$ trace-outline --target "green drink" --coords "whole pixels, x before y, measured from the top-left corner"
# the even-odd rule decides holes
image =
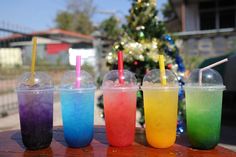
[[[190,143],[193,148],[202,149],[211,149],[215,147],[218,143],[220,138],[221,114],[222,104],[222,98],[224,86],[219,84],[222,80],[220,76],[216,75],[216,72],[211,70],[207,70],[206,73],[209,74],[204,78],[207,83],[200,85],[196,83],[191,84],[187,84],[185,88],[186,96],[186,110],[187,130],[188,138]],[[211,79],[211,77],[220,77],[220,79],[216,79],[217,81],[211,84],[207,79]],[[214,73],[215,75],[208,75]]]
[[[205,149],[209,149],[213,148],[218,144],[219,140],[220,130],[221,118],[222,94],[222,90],[213,89],[205,88],[192,88],[188,87],[190,88],[186,88],[186,99],[187,105],[186,103],[187,119],[187,131],[190,143],[194,148]]]

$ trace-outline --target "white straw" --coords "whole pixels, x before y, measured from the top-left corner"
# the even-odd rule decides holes
[[[205,67],[200,69],[199,74],[199,85],[202,85],[202,72],[206,70],[221,64],[226,62],[229,60],[226,58],[222,60],[217,62]]]

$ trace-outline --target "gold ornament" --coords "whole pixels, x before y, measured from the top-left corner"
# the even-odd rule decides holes
[[[138,0],[137,3],[141,3],[142,1],[143,0]]]
[[[157,0],[150,0],[150,3],[155,6],[157,6]]]

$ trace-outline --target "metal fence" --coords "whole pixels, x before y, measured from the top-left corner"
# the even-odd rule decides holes
[[[3,117],[8,115],[9,114],[13,113],[17,111],[17,101],[15,92],[14,92],[17,75],[14,75],[10,76],[5,73],[3,73],[3,69],[1,69],[0,88],[0,117]],[[15,70],[11,69],[12,72],[15,72],[13,71]]]
[[[33,31],[32,29],[25,27],[0,21],[0,118],[16,112],[18,111],[17,96],[15,90],[17,78],[24,72],[29,71],[29,65],[23,63],[22,54],[25,51],[22,47],[9,44],[10,39],[12,44],[12,42],[17,39],[13,38],[20,35],[25,35],[25,40],[29,40],[26,34]],[[45,71],[51,75],[55,84],[58,84],[65,70],[71,67],[67,66],[59,66],[53,65],[55,66],[42,65],[44,66],[37,66],[37,70],[41,71]],[[24,42],[24,36],[23,39],[21,38]]]
[[[17,96],[15,91],[17,80],[18,77],[23,73],[27,71],[29,71],[29,67],[25,66],[26,67],[20,67],[14,68],[16,67],[8,68],[0,68],[0,118],[8,115],[17,112],[18,107],[17,100]],[[36,68],[40,71],[44,71],[48,73],[52,78],[55,86],[59,85],[60,79],[64,73],[65,70],[68,70],[68,68],[61,68],[53,67],[49,68],[44,66],[45,67],[42,67]],[[55,101],[58,101],[58,94],[55,94],[55,98],[54,96]]]

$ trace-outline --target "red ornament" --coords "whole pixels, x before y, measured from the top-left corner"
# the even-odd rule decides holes
[[[138,61],[134,61],[134,65],[138,65]]]
[[[167,67],[168,69],[172,69],[172,64],[168,64]]]

